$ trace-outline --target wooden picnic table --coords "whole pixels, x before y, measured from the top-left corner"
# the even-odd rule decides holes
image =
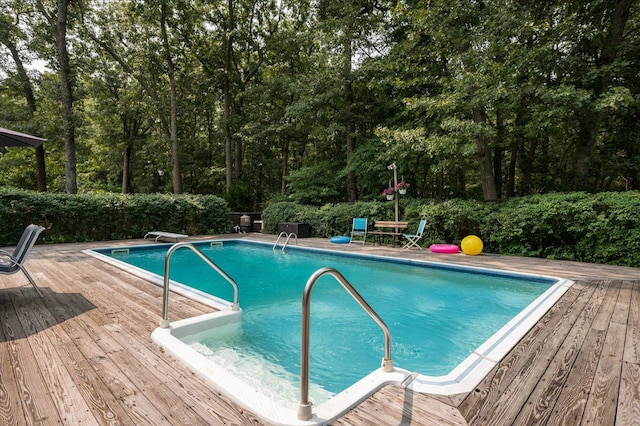
[[[408,222],[404,221],[375,221],[373,226],[375,230],[368,232],[368,234],[376,236],[381,240],[384,237],[392,237],[394,240],[394,242],[404,235],[405,231],[408,227]]]

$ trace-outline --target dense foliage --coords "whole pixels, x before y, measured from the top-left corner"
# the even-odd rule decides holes
[[[640,267],[640,193],[635,190],[623,193],[603,193],[592,195],[581,192],[565,194],[555,193],[513,198],[503,203],[484,203],[476,201],[455,199],[442,202],[415,200],[404,200],[401,220],[409,221],[409,231],[415,230],[420,219],[425,218],[427,222],[421,243],[424,248],[434,243],[452,243],[459,244],[464,237],[471,234],[477,235],[484,241],[484,252],[569,260]],[[264,232],[276,232],[278,222],[302,222],[311,224],[312,236],[327,237],[338,235],[348,235],[353,217],[367,217],[372,221],[393,218],[393,203],[375,202],[329,205],[318,207],[285,202],[269,205],[263,212]]]
[[[43,151],[13,148],[0,152],[0,184],[21,188],[73,192],[103,191],[128,193],[181,192],[224,195],[234,210],[253,210],[274,197],[315,205],[374,200],[392,177],[386,167],[396,161],[401,177],[412,183],[412,195],[420,198],[496,200],[556,191],[619,191],[640,189],[640,148],[639,2],[631,0],[565,1],[513,0],[480,1],[436,0],[275,1],[271,0],[163,0],[146,2],[125,0],[87,1],[0,0],[0,126],[47,137]]]
[[[141,238],[149,231],[157,230],[194,235],[198,235],[228,232],[230,228],[229,211],[226,201],[216,196],[198,195],[172,195],[154,194],[142,195],[96,194],[71,195],[64,193],[41,193],[30,191],[1,189],[0,194],[0,240],[5,245],[15,245],[27,224],[32,223],[43,225],[47,229],[40,237],[41,242],[55,243],[63,242],[99,241],[119,239]]]
[[[593,195],[582,192],[564,194],[556,193],[513,198],[499,203],[486,203],[473,200],[453,199],[441,202],[405,197],[400,202],[400,220],[409,221],[409,231],[415,230],[423,217],[427,222],[421,244],[424,248],[433,243],[459,243],[466,235],[475,234],[483,240],[486,253],[506,254],[640,267],[640,191],[629,191],[621,193],[607,192]],[[75,195],[8,189],[0,189],[0,239],[6,245],[16,244],[26,224],[36,223],[47,227],[39,241],[48,243],[140,238],[148,231],[159,230],[196,235],[216,234],[230,232],[231,224],[226,201],[216,196],[198,195],[139,194],[133,195],[94,193]],[[352,217],[368,217],[371,223],[377,220],[388,220],[394,216],[394,203],[377,201],[310,206],[286,201],[269,204],[262,213],[263,233],[277,233],[278,222],[298,222],[310,224],[312,236],[323,237],[350,234]]]

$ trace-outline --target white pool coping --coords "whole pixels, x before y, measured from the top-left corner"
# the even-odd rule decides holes
[[[180,337],[197,333],[203,330],[241,320],[242,311],[231,311],[231,303],[175,282],[170,282],[170,289],[220,310],[215,312],[174,322],[167,328],[157,328],[152,334],[152,339],[204,378],[217,390],[270,423],[276,425],[308,425],[329,424],[384,386],[390,384],[400,384],[416,392],[449,395],[471,392],[509,351],[516,345],[573,284],[572,280],[518,272],[510,272],[485,268],[450,265],[456,269],[490,272],[556,280],[554,284],[480,346],[451,372],[443,376],[428,376],[402,369],[397,366],[389,373],[378,369],[327,401],[313,408],[313,417],[308,421],[297,420],[297,407],[284,407],[256,392],[253,387],[232,375],[181,341]],[[83,252],[161,286],[164,282],[162,277],[92,250],[84,250]],[[415,260],[408,262],[428,266],[443,266],[432,262]],[[394,258],[358,253],[358,257],[385,259]],[[395,258],[405,263],[406,259]],[[311,249],[321,251],[331,250]]]

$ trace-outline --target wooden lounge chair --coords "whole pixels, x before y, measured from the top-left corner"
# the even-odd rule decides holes
[[[0,250],[0,274],[9,275],[22,271],[35,289],[40,297],[42,297],[40,290],[24,266],[24,263],[39,235],[45,228],[38,225],[30,224],[25,229],[21,237],[12,254],[4,250]]]

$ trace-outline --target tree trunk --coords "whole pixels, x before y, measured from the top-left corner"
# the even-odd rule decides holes
[[[465,172],[463,168],[461,167],[456,167],[456,184],[459,191],[463,193],[466,193],[466,181]]]
[[[46,192],[47,190],[46,170],[45,153],[44,146],[40,145],[35,149],[36,155],[37,183],[39,193],[40,192]]]
[[[507,198],[511,198],[515,196],[515,183],[516,167],[518,159],[519,147],[519,143],[514,143],[511,148],[511,154],[509,162],[508,173],[507,180],[506,193]]]
[[[224,107],[223,106],[224,122],[225,148],[226,182],[227,190],[230,190],[233,180],[233,144],[231,132],[231,84],[233,41],[233,31],[235,26],[234,17],[234,5],[233,0],[228,0],[228,18],[227,35],[225,57],[225,75],[223,87]]]
[[[233,141],[234,151],[234,158],[233,162],[234,166],[233,181],[236,182],[240,182],[242,177],[243,169],[243,143],[242,138],[238,138]]]
[[[497,139],[493,151],[493,171],[497,196],[499,200],[502,196],[503,174],[503,160],[505,147],[504,134],[505,133],[504,126],[504,116],[502,110],[498,108],[496,111],[496,119]]]
[[[588,110],[583,110],[580,115],[582,118],[580,125],[580,130],[577,136],[576,151],[576,156],[574,165],[575,169],[574,185],[574,190],[579,190],[583,191],[588,190],[593,186],[590,182],[590,164],[593,152],[600,126],[601,118],[601,114],[590,109]]]
[[[493,164],[491,150],[486,139],[482,137],[476,137],[476,153],[478,161],[483,195],[485,201],[498,201],[499,199],[493,173]]]
[[[169,44],[166,25],[167,7],[166,0],[161,3],[161,13],[160,17],[161,31],[165,56],[165,60],[167,65],[167,73],[170,84],[170,136],[172,163],[172,176],[173,190],[175,194],[182,194],[182,182],[180,169],[179,146],[177,132],[177,94],[175,76],[175,70]]]
[[[123,163],[122,186],[122,193],[126,194],[130,192],[129,184],[130,186],[130,163],[132,148],[129,140],[127,139],[125,143],[125,149]]]
[[[284,195],[286,194],[286,189],[288,172],[289,150],[289,141],[286,137],[282,151],[282,166],[281,189],[281,194]]]
[[[348,201],[352,203],[357,201],[357,188],[356,175],[355,171],[351,169],[351,164],[356,147],[355,126],[353,111],[354,107],[354,97],[352,83],[352,40],[348,37],[343,41],[344,53],[344,73],[343,77],[344,81],[344,92],[346,116],[346,157],[348,170],[347,175],[347,185]]]
[[[478,162],[480,174],[481,184],[483,195],[485,201],[498,201],[499,197],[496,186],[493,165],[492,151],[486,138],[480,135],[475,137],[476,149],[476,155]],[[473,114],[474,121],[477,123],[486,123],[486,116],[483,110],[478,109],[474,109]]]
[[[56,21],[52,26],[55,37],[59,67],[59,72],[61,92],[61,97],[63,117],[63,135],[65,150],[65,191],[70,194],[77,194],[77,188],[76,147],[75,140],[75,127],[73,113],[73,99],[71,75],[69,58],[66,41],[67,19],[67,10],[68,0],[57,0],[58,7]]]

